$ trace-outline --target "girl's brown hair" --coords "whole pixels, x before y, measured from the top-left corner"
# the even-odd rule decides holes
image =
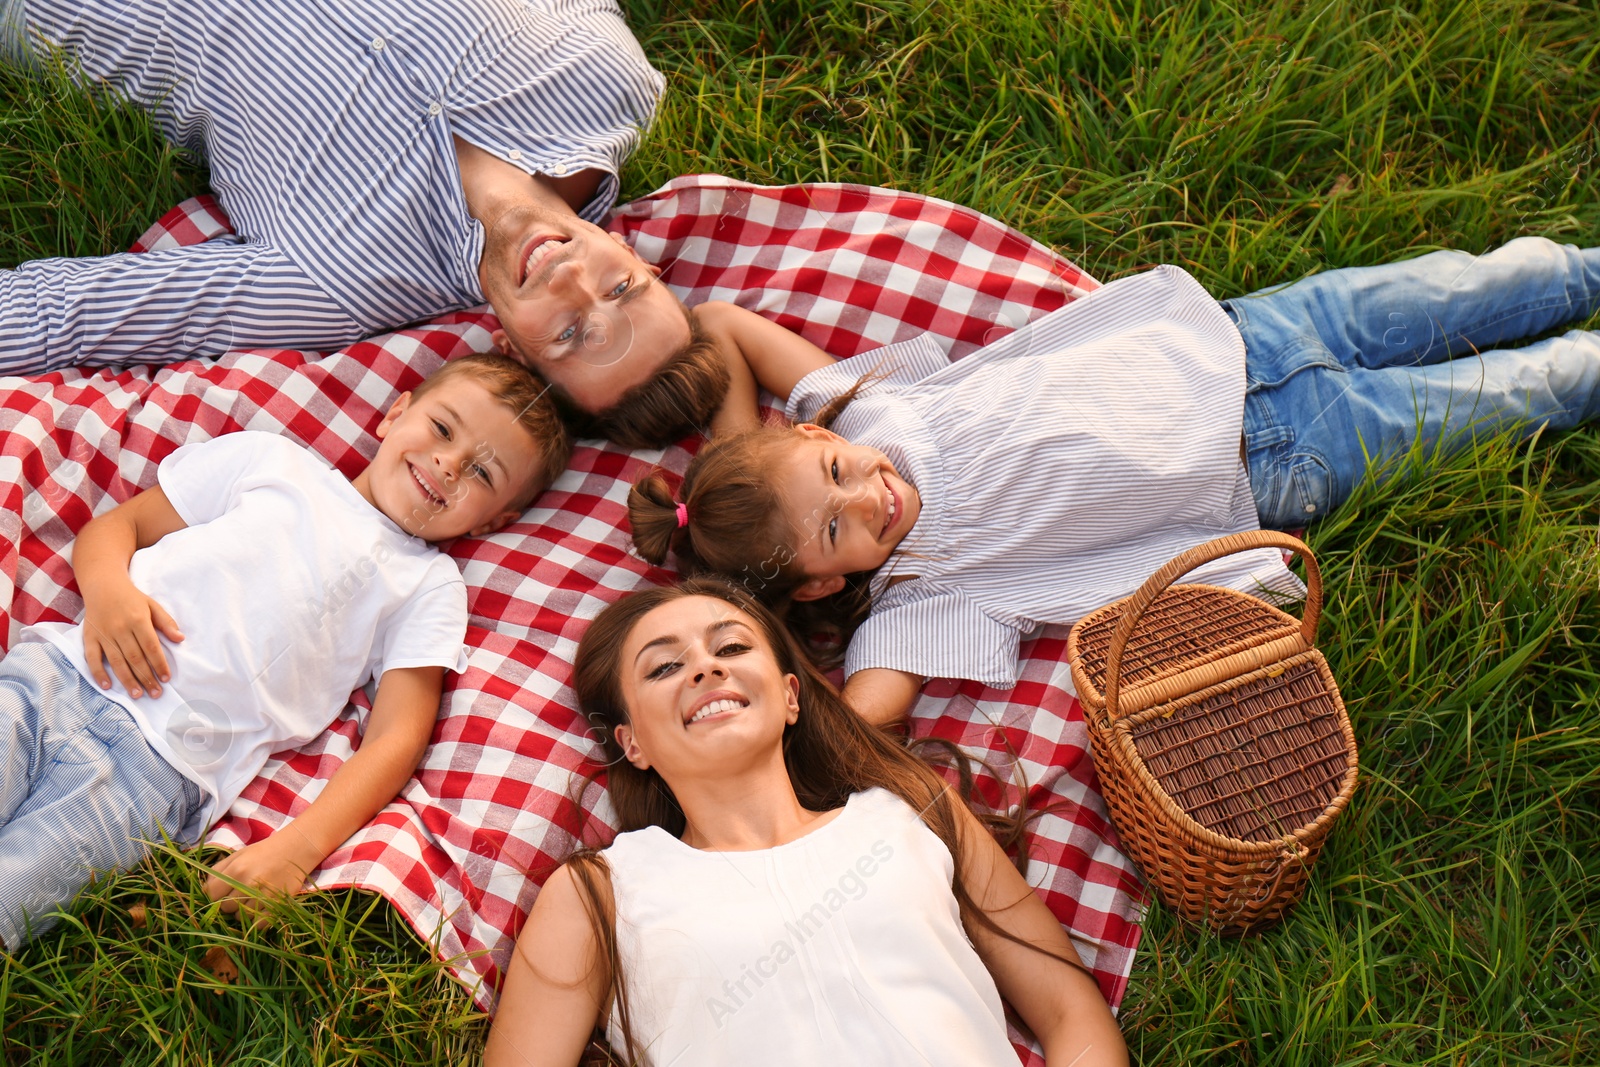
[[[797,564],[797,531],[787,523],[774,467],[796,440],[792,427],[764,427],[712,440],[692,459],[676,497],[665,475],[657,471],[639,480],[629,492],[628,505],[634,545],[647,561],[660,565],[673,554],[686,574],[716,573],[744,587],[789,623],[802,638],[809,656],[825,670],[838,665],[851,634],[865,617],[870,604],[869,573],[850,576],[842,592],[814,601],[795,601],[794,592],[808,577]],[[826,430],[863,388],[883,376],[875,370],[823,407],[813,422]],[[679,523],[679,503],[684,507],[688,523]]]
[[[621,833],[656,825],[680,837],[687,823],[668,785],[653,769],[639,770],[625,759],[614,730],[629,721],[620,683],[622,647],[641,618],[655,608],[685,597],[706,596],[721,600],[751,618],[772,650],[780,671],[798,676],[800,717],[786,729],[782,741],[785,764],[799,802],[811,812],[840,808],[851,794],[875,787],[886,789],[910,805],[952,854],[957,874],[951,887],[963,921],[1020,944],[1036,947],[1008,933],[977,907],[961,877],[968,851],[957,829],[957,797],[928,762],[857,715],[808,660],[781,621],[743,588],[714,577],[702,577],[633,594],[605,609],[585,631],[576,656],[574,685],[580,708],[594,726],[604,748],[609,791]],[[602,1004],[614,999],[616,1017],[624,1036],[628,1063],[641,1062],[631,1032],[625,983],[620,981],[609,870],[601,852],[583,848],[567,861],[584,899],[599,947],[605,989]],[[1003,829],[1011,843],[1018,843],[1027,815],[1020,810],[1003,818],[979,816],[989,827]],[[970,786],[970,762],[959,770],[963,786]]]

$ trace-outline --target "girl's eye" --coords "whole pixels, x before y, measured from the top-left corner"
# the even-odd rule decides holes
[[[835,484],[840,484],[840,479],[837,459],[832,461],[830,470],[832,478]]]
[[[435,432],[447,440],[449,439],[449,428],[439,420],[435,419],[431,421]]]
[[[609,295],[614,298],[619,297],[625,293],[631,287],[631,280],[623,280],[611,290]]]

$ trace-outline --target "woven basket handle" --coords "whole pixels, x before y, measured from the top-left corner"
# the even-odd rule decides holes
[[[1237,675],[1313,646],[1322,606],[1321,572],[1307,545],[1292,536],[1276,531],[1257,530],[1233,534],[1201,544],[1177,556],[1152,575],[1131,598],[1110,641],[1105,692],[1106,712],[1112,720]],[[1305,562],[1308,588],[1300,631],[1295,635],[1239,652],[1215,662],[1192,668],[1166,680],[1128,690],[1127,707],[1119,708],[1120,663],[1125,646],[1148,606],[1177,579],[1205,563],[1242,551],[1266,547],[1291,550]]]

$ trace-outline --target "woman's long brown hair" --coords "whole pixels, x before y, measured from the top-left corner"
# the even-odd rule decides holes
[[[622,646],[640,619],[655,608],[685,597],[706,596],[721,600],[753,619],[771,648],[780,671],[798,676],[800,717],[786,729],[782,741],[785,764],[799,802],[810,811],[829,811],[843,806],[851,794],[875,787],[887,789],[913,808],[954,857],[956,874],[952,887],[964,923],[1056,956],[1005,931],[974,903],[962,878],[968,853],[957,830],[956,797],[929,763],[855,713],[813,666],[780,620],[747,591],[716,577],[696,577],[676,585],[635,593],[608,607],[588,627],[577,651],[574,683],[580,708],[601,735],[607,763],[608,786],[621,833],[656,825],[681,838],[687,822],[665,781],[652,769],[641,771],[628,762],[615,739],[615,727],[629,722],[620,683]],[[613,999],[629,1063],[642,1063],[631,1029],[625,982],[621,982],[608,866],[601,852],[583,848],[567,861],[580,888],[599,948],[605,988],[602,1005]],[[1019,828],[1024,812],[1004,821]]]

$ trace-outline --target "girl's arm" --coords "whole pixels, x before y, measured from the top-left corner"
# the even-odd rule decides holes
[[[847,679],[842,691],[843,697],[857,713],[875,726],[897,726],[907,717],[923,684],[923,679],[916,675],[890,668],[868,668],[856,672]]]
[[[483,1067],[572,1067],[578,1063],[603,1010],[605,965],[580,889],[568,865],[556,869],[540,892],[514,949],[497,1011],[484,1052]],[[611,914],[610,901],[602,901],[602,912]],[[603,892],[610,883],[602,881]]]
[[[159,697],[162,683],[169,679],[169,667],[156,633],[180,643],[184,636],[166,609],[135,586],[127,573],[133,552],[154,544],[166,535],[187,527],[158,484],[86,524],[73,545],[72,565],[85,605],[83,637],[86,660],[97,683],[103,688],[111,687],[105,664],[132,697],[139,698],[144,691]]]
[[[1002,996],[1011,1004],[1041,1043],[1048,1067],[1126,1067],[1128,1059],[1123,1037],[1094,979],[1049,954],[1079,963],[1079,958],[1060,923],[1007,858],[1001,848],[964,805],[953,801],[966,864],[958,874],[976,905],[1001,928],[1044,951],[1013,943],[972,921],[966,927],[974,947],[992,975]]]
[[[836,362],[832,356],[794,333],[756,313],[723,301],[710,301],[696,306],[695,311],[703,329],[717,340],[719,347],[738,352],[752,372],[756,383],[785,402],[796,384],[810,372]]]
[[[212,900],[227,900],[222,909],[231,914],[252,892],[293,893],[301,891],[311,871],[397,796],[422,759],[438,715],[444,672],[443,667],[394,668],[383,672],[359,748],[333,775],[309,807],[276,833],[230,854],[215,865],[205,887]]]

